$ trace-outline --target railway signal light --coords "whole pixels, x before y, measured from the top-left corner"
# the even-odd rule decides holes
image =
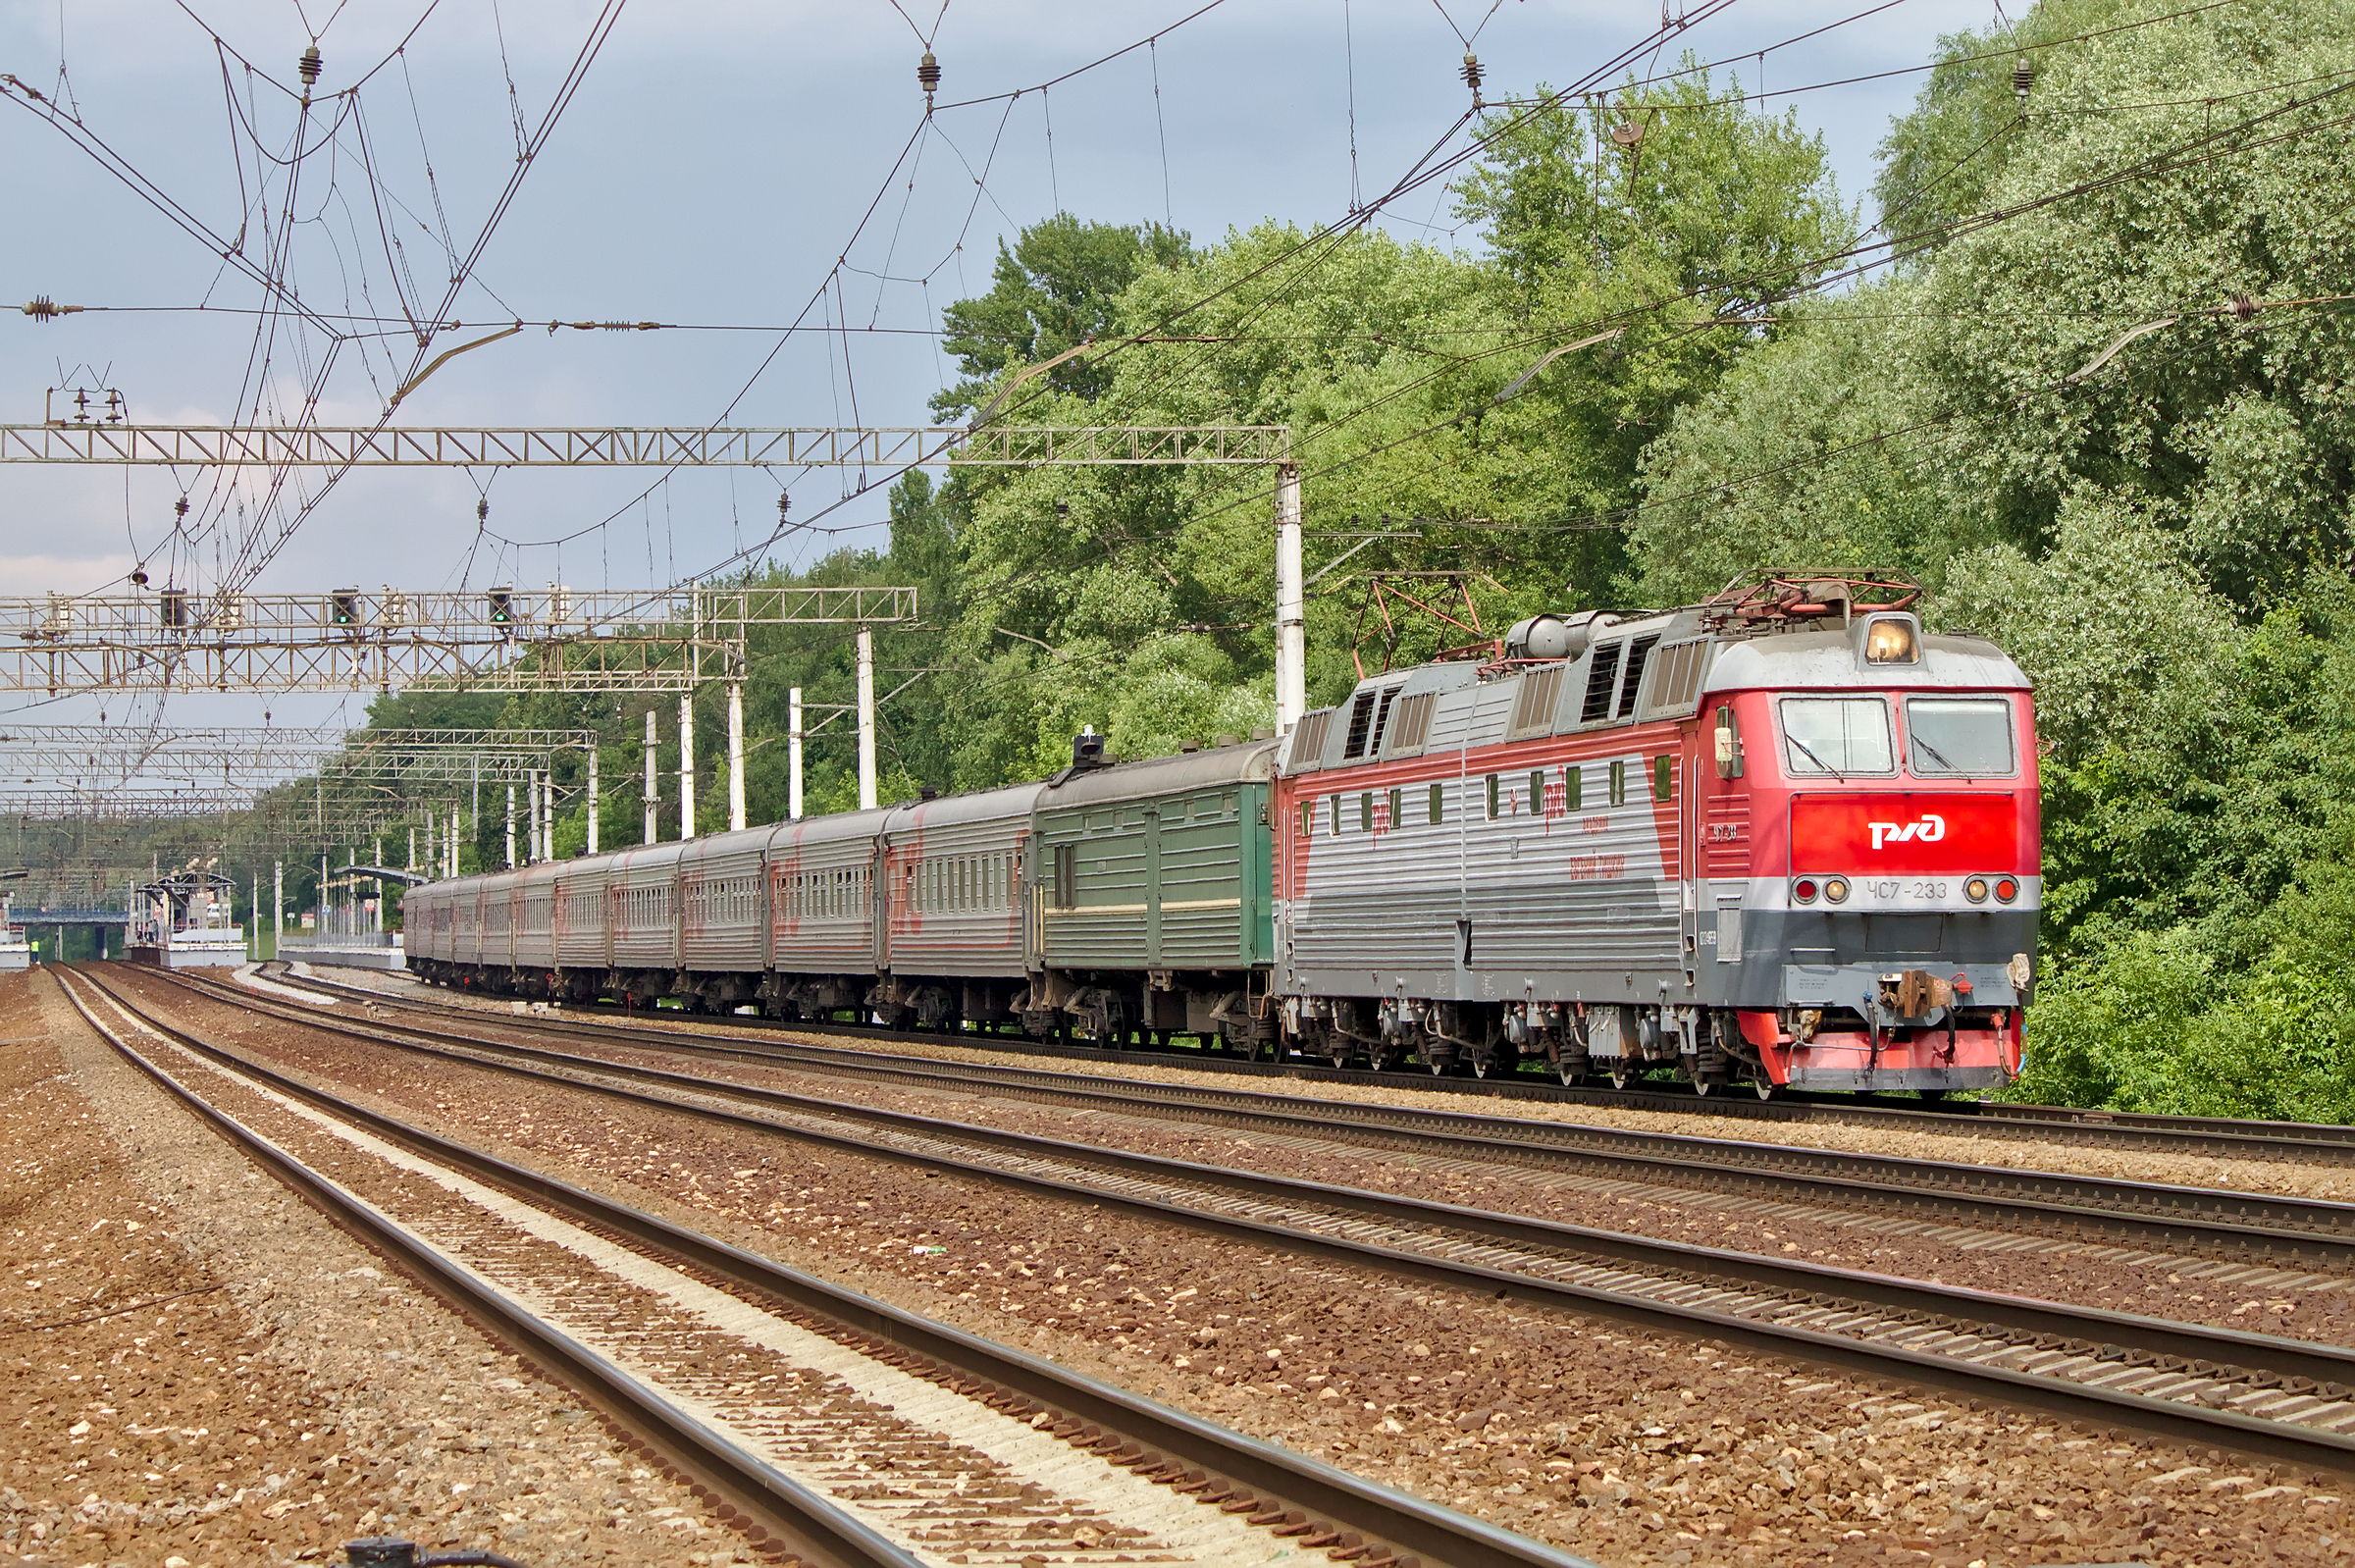
[[[512,596],[512,590],[507,587],[497,587],[486,591],[490,624],[502,627],[512,625],[514,617]]]
[[[338,627],[354,627],[361,623],[360,592],[355,588],[334,591],[330,597],[330,623]]]

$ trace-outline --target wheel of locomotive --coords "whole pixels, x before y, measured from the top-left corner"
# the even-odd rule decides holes
[[[1584,1063],[1574,1064],[1566,1060],[1554,1063],[1560,1082],[1565,1086],[1575,1086],[1583,1082],[1587,1074]]]
[[[1753,1081],[1753,1086],[1759,1101],[1769,1101],[1777,1097],[1783,1087],[1760,1075]]]
[[[1697,1097],[1704,1097],[1710,1094],[1715,1086],[1706,1076],[1696,1075],[1692,1080],[1693,1091]]]
[[[1635,1075],[1631,1068],[1615,1063],[1608,1071],[1608,1082],[1614,1091],[1624,1091]]]

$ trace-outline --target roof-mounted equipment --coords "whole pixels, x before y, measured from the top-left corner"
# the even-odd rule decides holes
[[[1705,623],[1714,626],[1789,627],[1813,623],[1846,626],[1864,613],[1907,610],[1920,600],[1921,587],[1900,573],[1880,573],[1869,576],[1840,576],[1773,570],[1735,579],[1724,591],[1699,606]]]
[[[1598,631],[1618,623],[1619,617],[1606,611],[1593,610],[1567,616],[1543,614],[1523,619],[1509,628],[1504,640],[1504,657],[1508,660],[1549,660],[1574,658],[1583,653]]]

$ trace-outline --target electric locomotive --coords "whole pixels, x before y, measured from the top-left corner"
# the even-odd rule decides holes
[[[1364,680],[1344,706],[1309,714],[1294,732],[1278,780],[1276,997],[1285,1036],[1311,1055],[1494,1071],[1540,1054],[1569,1082],[1592,1073],[1621,1085],[1649,1065],[1673,1065],[1694,1086],[1944,1092],[2008,1082],[2018,1071],[2039,904],[2036,753],[2028,681],[1985,639],[1924,634],[1910,583],[1768,577],[1698,606],[1625,621],[1608,613],[1535,617],[1512,628],[1499,660],[1449,659]]]

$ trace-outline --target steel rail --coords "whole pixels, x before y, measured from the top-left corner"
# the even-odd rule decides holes
[[[666,1459],[750,1513],[799,1554],[826,1568],[925,1568],[918,1559],[678,1408],[605,1357],[531,1314],[385,1213],[188,1088],[111,1028],[82,998],[60,967],[48,969],[83,1020],[120,1055],[334,1222],[408,1273],[462,1314],[517,1348],[624,1427],[658,1445]],[[201,1049],[150,1019],[158,1033]],[[83,975],[102,995],[114,993]]]
[[[1130,1048],[1113,1051],[984,1033],[905,1030],[831,1021],[679,1016],[689,1022],[759,1032],[812,1033],[888,1042],[953,1043],[1008,1054],[1088,1062],[1131,1060],[1234,1075],[1428,1091],[1437,1094],[1704,1116],[1739,1122],[1846,1124],[1955,1135],[1993,1134],[2055,1144],[2322,1164],[2355,1164],[2355,1126],[2216,1118],[2191,1118],[1982,1101],[1950,1102],[1936,1110],[1850,1096],[1816,1098],[1801,1095],[1761,1101],[1738,1093],[1705,1095],[1662,1089],[1606,1090],[1550,1083],[1531,1074],[1466,1077],[1316,1066],[1308,1061],[1264,1062],[1181,1049]],[[446,1006],[313,976],[287,976],[286,981],[392,1006],[426,1009]],[[619,1013],[608,1004],[598,1004],[596,1014]]]
[[[427,1045],[314,1014],[285,1015],[233,996],[217,1000],[314,1028],[750,1130],[1110,1208],[1312,1256],[1534,1305],[1603,1316],[1655,1331],[1741,1343],[1750,1348],[2039,1409],[2072,1420],[2130,1427],[2177,1441],[2214,1444],[2355,1475],[2355,1437],[2230,1411],[2207,1409],[1740,1314],[1357,1239],[883,1142],[852,1131],[836,1133]],[[1039,1159],[1105,1163],[1126,1173],[1259,1191],[1366,1216],[1421,1224],[1556,1251],[1582,1252],[1780,1289],[1821,1306],[1828,1295],[1945,1321],[1997,1321],[2001,1333],[2085,1342],[2110,1361],[2126,1353],[2210,1367],[2259,1360],[2259,1378],[2278,1385],[2297,1380],[2334,1389],[2355,1382],[2355,1352],[2328,1346],[1712,1249],[1688,1247],[1516,1216],[1490,1214],[1385,1194],[1327,1187],[794,1095],[520,1046],[454,1037],[466,1047],[556,1062],[566,1069],[661,1082],[679,1093],[741,1095],[798,1113],[974,1142]],[[203,996],[219,988],[173,973],[165,977]]]
[[[787,1267],[540,1172],[508,1162],[344,1099],[170,1022],[88,968],[75,974],[165,1038],[387,1139],[597,1228],[665,1252],[743,1286],[767,1292],[1004,1396],[1061,1410],[1071,1422],[1118,1436],[1126,1445],[1095,1437],[1091,1445],[1114,1456],[1132,1448],[1215,1473],[1221,1479],[1450,1568],[1598,1568],[1582,1558],[1175,1409],[1006,1345],[987,1340]],[[294,1021],[326,1026],[330,1020],[299,1017]],[[1138,1455],[1113,1461],[1141,1469]],[[75,1005],[105,1033],[78,997]],[[185,976],[156,970],[175,982]]]
[[[728,1041],[671,1030],[484,1014],[402,1001],[395,1005],[492,1028],[672,1051],[687,1046],[706,1054],[739,1055],[773,1066],[812,1067],[892,1083],[978,1086],[1003,1097],[1077,1105],[1402,1151],[1647,1181],[1685,1190],[1707,1190],[2015,1228],[2029,1227],[2161,1250],[2186,1250],[2306,1268],[2355,1269],[2355,1204],[1649,1131],[1482,1116],[1447,1109],[1320,1101],[1219,1086],[1158,1083],[1031,1069],[969,1066],[820,1046]],[[377,1001],[375,994],[351,987],[350,995]]]

